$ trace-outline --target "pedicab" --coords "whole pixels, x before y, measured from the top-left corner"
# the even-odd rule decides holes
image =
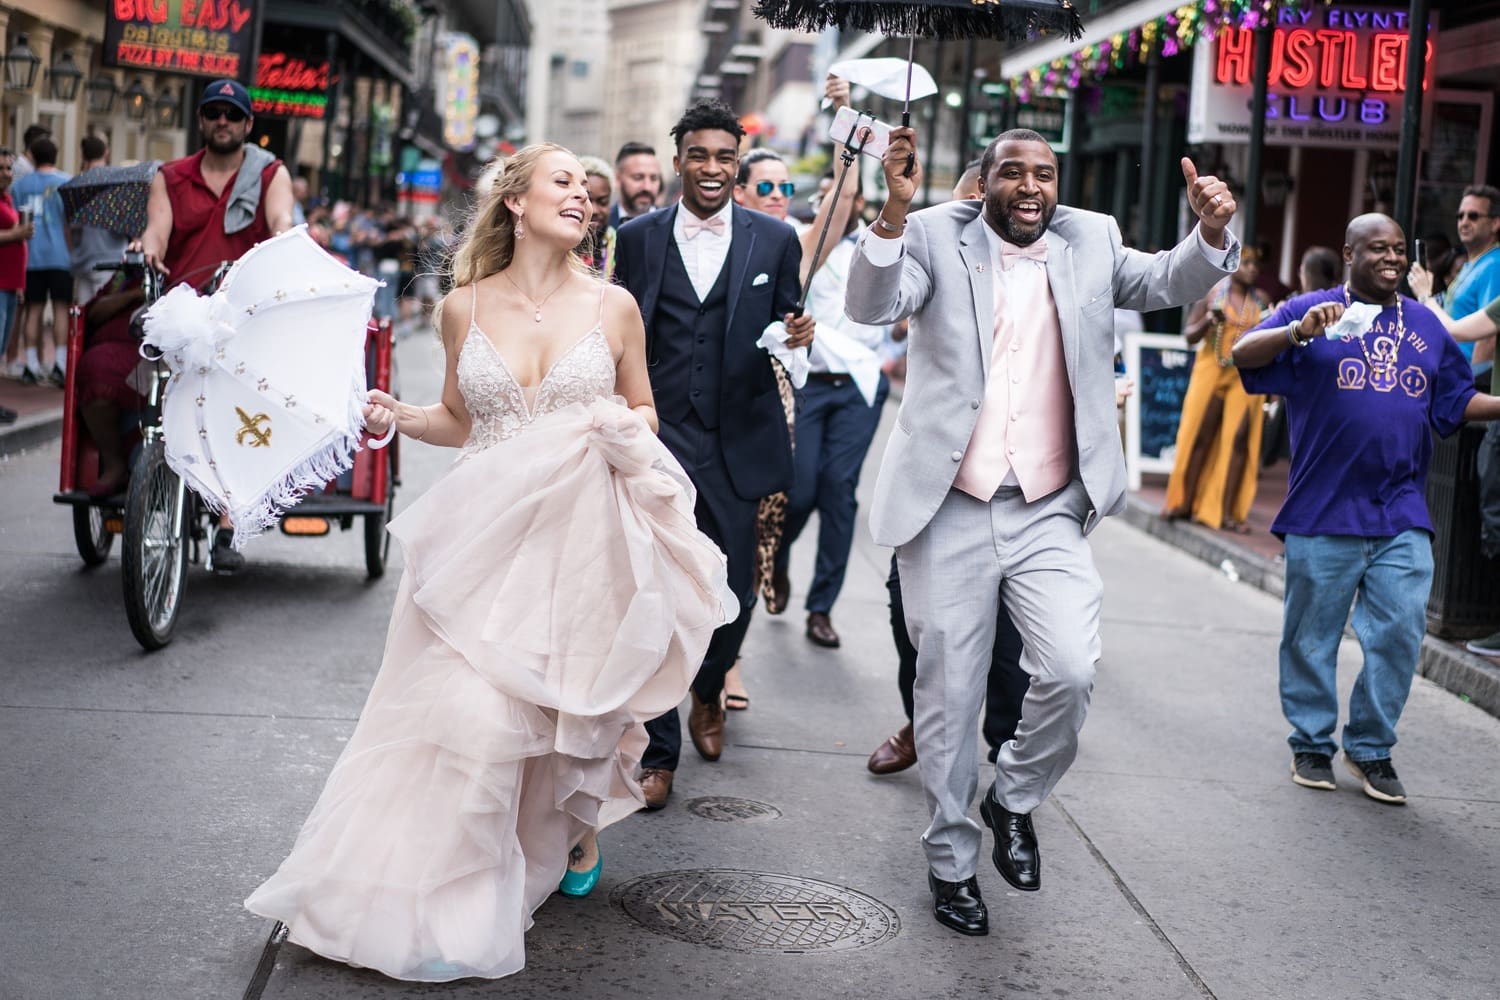
[[[128,457],[128,481],[122,485],[100,482],[100,446],[82,419],[79,371],[86,368],[90,344],[87,304],[75,304],[70,313],[59,486],[53,501],[72,508],[75,543],[86,568],[105,564],[117,535],[120,539],[123,592],[127,621],[136,640],[150,652],[170,643],[185,596],[189,562],[214,570],[210,540],[224,504],[218,498],[205,499],[202,481],[191,482],[170,465],[162,420],[174,374],[164,353],[146,349],[130,378],[139,396],[139,409],[121,416],[118,445]],[[283,496],[274,518],[284,534],[300,537],[326,537],[336,524],[344,532],[362,524],[366,573],[371,580],[384,575],[391,539],[385,528],[394,513],[395,488],[399,483],[399,440],[383,451],[367,448],[368,436],[359,434],[359,449],[339,464],[343,472],[296,496]],[[369,320],[364,329],[364,374],[367,385],[391,391],[393,334],[390,317]],[[136,253],[120,264],[100,267],[122,273],[114,284],[140,282],[142,304],[129,318],[130,338],[139,345],[144,334],[144,313],[163,295],[162,280]],[[239,412],[246,422],[240,443],[253,447],[270,439],[263,411]],[[231,262],[222,263],[199,290],[211,294],[229,270]]]

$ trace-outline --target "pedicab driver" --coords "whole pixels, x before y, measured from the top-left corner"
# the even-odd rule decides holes
[[[167,287],[187,281],[197,285],[209,280],[219,262],[236,260],[252,246],[292,227],[294,199],[289,171],[279,158],[257,146],[245,144],[254,122],[248,91],[235,80],[223,79],[208,84],[201,97],[198,112],[204,147],[195,154],[166,163],[152,180],[145,233],[131,247],[143,253],[147,264],[165,275]],[[211,560],[215,571],[226,575],[242,568],[245,558],[231,547],[232,524],[225,516],[215,534]]]

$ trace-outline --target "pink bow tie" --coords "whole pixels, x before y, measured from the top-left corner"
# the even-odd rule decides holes
[[[1004,270],[1010,270],[1018,260],[1027,259],[1045,263],[1047,259],[1047,251],[1045,237],[1041,237],[1028,246],[1021,247],[1002,240],[1001,247],[1001,265]]]
[[[700,219],[688,212],[684,219],[684,232],[687,239],[692,240],[705,230],[710,231],[717,235],[723,235],[726,227],[724,218],[717,214],[706,219]]]

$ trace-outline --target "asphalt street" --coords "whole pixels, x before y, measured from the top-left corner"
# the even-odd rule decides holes
[[[1367,800],[1343,771],[1337,793],[1294,787],[1275,688],[1280,603],[1116,521],[1093,536],[1106,587],[1103,658],[1077,763],[1035,818],[1043,853],[1043,891],[1013,893],[986,862],[979,875],[992,916],[988,938],[961,938],[932,921],[919,838],[927,820],[915,771],[878,779],[865,771],[865,756],[902,722],[883,585],[889,556],[861,533],[835,619],[844,647],[825,651],[804,640],[800,598],[811,578],[812,536],[795,549],[793,608],[777,619],[757,612],[743,661],[753,706],[730,716],[724,758],[708,765],[687,750],[668,809],[629,818],[603,834],[604,879],[587,900],[552,898],[536,915],[525,972],[502,982],[407,985],[268,942],[271,924],[242,910],[241,900],[281,862],[353,725],[377,667],[401,562],[377,583],[366,582],[359,531],[312,540],[267,536],[251,544],[247,571],[226,581],[192,569],[177,639],[158,654],[141,653],[124,621],[118,556],[89,572],[75,555],[68,511],[51,503],[59,454],[56,443],[0,462],[0,1000],[478,997],[1006,997],[1263,1000],[1279,998],[1478,1000],[1500,997],[1500,721],[1421,679],[1412,692],[1394,757],[1412,800],[1398,809]],[[417,334],[397,350],[407,398],[433,399],[441,367],[436,343]],[[398,509],[441,474],[452,454],[410,444]],[[1340,659],[1345,693],[1359,661],[1349,642]],[[872,487],[878,443],[861,492]]]

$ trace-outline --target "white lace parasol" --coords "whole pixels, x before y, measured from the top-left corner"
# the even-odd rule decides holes
[[[214,510],[233,517],[235,548],[270,526],[300,498],[350,468],[363,427],[362,409],[366,398],[365,341],[377,281],[353,271],[325,252],[299,227],[254,246],[230,269],[217,292],[205,298],[184,284],[174,288],[149,309],[145,318],[145,346],[159,351],[172,372],[163,403],[163,430],[168,462]]]

